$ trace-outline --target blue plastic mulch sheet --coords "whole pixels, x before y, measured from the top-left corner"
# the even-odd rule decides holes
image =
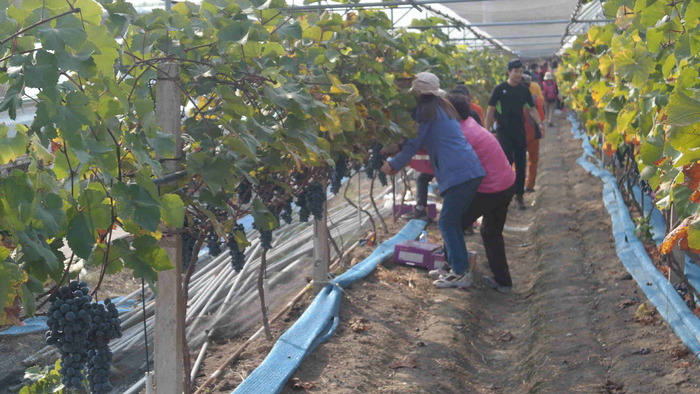
[[[370,256],[330,282],[317,296],[300,318],[281,336],[261,365],[248,376],[237,388],[234,393],[279,393],[293,373],[299,366],[304,358],[334,333],[338,325],[340,304],[342,297],[342,289],[354,282],[367,276],[373,272],[380,263],[392,255],[395,245],[405,240],[416,239],[428,222],[418,220],[412,220],[395,236],[379,245]]]
[[[635,225],[625,204],[615,178],[604,167],[602,162],[595,156],[595,152],[573,115],[570,115],[574,137],[582,140],[584,153],[577,161],[583,168],[603,181],[603,201],[611,217],[613,234],[616,242],[616,251],[623,264],[668,324],[693,354],[700,352],[700,320],[693,314],[668,280],[658,271],[649,257],[642,243],[635,235]],[[659,239],[658,232],[664,229],[654,229],[655,241]],[[651,217],[659,225],[657,217]],[[692,275],[700,275],[700,272],[693,272]]]

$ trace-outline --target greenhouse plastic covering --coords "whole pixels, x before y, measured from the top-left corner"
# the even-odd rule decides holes
[[[604,19],[600,0],[594,0],[580,6],[581,0],[470,0],[462,2],[446,1],[405,0],[406,8],[415,5],[415,10],[431,12],[435,11],[447,14],[457,19],[462,24],[476,24],[475,31],[487,37],[493,37],[495,41],[518,56],[527,59],[551,58],[577,34],[584,33],[593,25],[597,23],[591,21]],[[144,12],[154,8],[165,8],[166,0],[130,0],[139,12]],[[292,7],[311,4],[318,7],[318,11],[323,11],[325,6],[332,7],[342,3],[338,1],[312,2],[300,0],[287,0],[287,4]],[[343,2],[351,8],[363,3],[378,4],[379,0],[361,0],[357,2]],[[404,18],[399,11],[397,19],[403,19],[398,25],[407,24],[413,17],[422,18],[427,15],[414,15]],[[461,32],[452,32],[453,37],[468,35],[474,37],[468,30],[462,28]],[[474,48],[482,45],[493,46],[493,43],[470,41]],[[344,12],[343,8],[332,8],[336,12]],[[585,21],[571,23],[571,19]],[[393,4],[401,0],[388,0]],[[197,3],[202,0],[189,0]]]
[[[575,15],[571,15],[577,10],[578,0],[486,0],[479,2],[450,3],[441,5],[451,10],[471,24],[485,24],[477,28],[491,37],[512,37],[497,40],[505,46],[523,58],[533,58],[550,57],[562,47],[561,39],[567,32],[568,22],[550,23],[554,21],[570,21],[573,16],[578,20],[598,20],[603,19],[601,8],[599,1],[593,1],[580,7]],[[576,34],[586,32],[592,23],[575,23],[569,28],[570,32]],[[515,23],[522,22],[522,24],[505,25],[505,23]],[[525,38],[531,36],[535,38]]]
[[[294,325],[287,330],[279,339],[261,365],[248,376],[233,393],[275,393],[279,392],[306,356],[334,333],[339,321],[339,311],[343,288],[348,286],[352,283],[365,277],[374,271],[377,265],[393,254],[394,246],[403,241],[417,238],[427,222],[419,220],[411,220],[398,234],[378,246],[370,256],[330,282],[318,295]]]

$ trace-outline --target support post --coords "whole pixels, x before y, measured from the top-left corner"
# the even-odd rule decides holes
[[[358,229],[358,234],[361,234],[362,226],[362,207],[361,209],[362,204],[361,191],[362,191],[361,186],[361,181],[362,175],[359,171],[357,175],[358,177],[357,188],[357,207]]]
[[[182,289],[182,241],[180,235],[168,235],[160,239],[159,244],[166,252],[175,268],[158,274],[156,311],[155,309],[155,354],[154,358],[156,393],[179,394],[184,392],[184,332],[185,306]],[[171,173],[179,170],[182,148],[180,125],[180,91],[177,85],[179,80],[179,68],[177,63],[164,63],[159,68],[156,90],[156,116],[158,124],[164,133],[169,133],[175,137],[175,155],[171,158],[160,158],[165,160],[163,165],[166,173]]]
[[[328,238],[327,215],[328,217],[327,204],[325,201],[323,205],[324,213],[322,220],[318,220],[314,219],[314,233],[313,237],[314,249],[313,285],[313,290],[314,294],[317,294],[324,288],[328,281],[328,272],[330,261],[330,247]]]

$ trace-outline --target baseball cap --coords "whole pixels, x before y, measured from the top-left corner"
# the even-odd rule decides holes
[[[419,72],[416,76],[412,83],[411,92],[415,92],[420,94],[433,95],[440,95],[439,78],[435,74],[428,72]]]
[[[523,64],[522,64],[521,60],[517,59],[512,59],[514,60],[510,60],[507,64],[507,68],[509,71],[516,68],[523,68]]]

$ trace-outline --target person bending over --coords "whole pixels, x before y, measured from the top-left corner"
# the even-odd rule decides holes
[[[461,217],[466,211],[475,195],[485,173],[474,151],[465,138],[457,120],[458,115],[451,103],[440,96],[439,78],[431,72],[417,73],[412,85],[411,91],[418,95],[418,103],[413,113],[413,118],[418,124],[417,138],[407,139],[398,155],[384,163],[381,170],[388,175],[393,175],[403,168],[422,146],[428,151],[431,165],[434,170],[443,204],[438,223],[445,246],[450,272],[434,281],[434,285],[439,288],[457,287],[461,288],[470,287],[473,281],[468,261],[468,254],[461,227]]]

